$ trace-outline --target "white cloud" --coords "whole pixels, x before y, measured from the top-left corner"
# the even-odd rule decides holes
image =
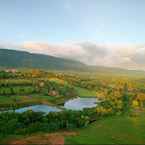
[[[126,68],[129,69],[141,69],[145,70],[145,45],[125,44],[120,44],[116,43],[110,44],[112,43],[106,43],[86,42],[68,42],[57,44],[45,43],[29,42],[25,42],[23,45],[19,46],[21,50],[23,50],[34,53],[39,53],[46,54],[54,56],[72,59],[78,60],[87,64],[92,65],[97,65]]]
[[[98,65],[109,66],[126,68],[131,69],[145,69],[145,47],[142,46],[144,45],[123,44],[114,44],[106,43],[102,44],[102,43],[89,42],[85,42],[75,43],[71,42],[60,44],[46,44],[42,43],[26,42],[28,43],[24,43],[23,47],[27,50],[32,52],[41,53],[47,54],[59,57],[63,57],[78,60],[87,64],[94,65]]]
[[[28,51],[35,53],[39,53],[46,54],[59,57],[63,57],[72,59],[76,59],[78,60],[83,56],[85,56],[85,52],[86,53],[84,49],[78,45],[72,44],[68,43],[70,44],[52,44],[42,43],[26,42],[25,44],[24,42],[23,48]]]
[[[145,47],[137,49],[135,54],[133,55],[132,60],[133,60],[137,63],[141,65],[145,65]]]

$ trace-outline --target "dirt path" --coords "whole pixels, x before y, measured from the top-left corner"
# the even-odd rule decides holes
[[[58,133],[42,134],[33,135],[29,137],[26,137],[22,139],[8,141],[10,142],[7,144],[12,145],[64,145],[64,138],[65,136],[76,135],[76,133],[74,132],[58,132]]]

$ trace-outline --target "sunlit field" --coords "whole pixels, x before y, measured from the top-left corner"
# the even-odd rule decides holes
[[[1,71],[0,74],[1,79],[0,82],[0,110],[1,108],[0,121],[1,125],[0,130],[1,143],[9,143],[25,141],[32,141],[37,135],[37,138],[42,138],[43,134],[49,136],[49,133],[59,133],[63,140],[64,144],[116,144],[118,143],[123,144],[141,144],[145,143],[144,136],[144,132],[145,128],[144,123],[145,119],[144,112],[145,93],[144,86],[145,78],[144,74],[136,75],[132,72],[129,74],[124,73],[117,74],[113,72],[108,73],[82,72],[73,72],[69,73],[56,71],[45,71],[37,69],[25,70],[19,69],[16,73]],[[97,106],[89,109],[72,111],[65,109],[60,112],[53,113],[43,116],[43,113],[34,112],[30,110],[24,113],[4,112],[5,111],[13,110],[32,105],[42,104],[62,108],[63,104],[68,100],[79,97],[84,98],[95,98],[99,100]],[[69,133],[71,135],[63,135],[62,130]],[[51,137],[47,137],[43,140],[51,140]],[[28,138],[28,134],[33,137]]]

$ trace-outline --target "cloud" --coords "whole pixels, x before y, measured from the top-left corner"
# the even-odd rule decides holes
[[[67,42],[54,44],[50,43],[27,42],[18,47],[22,50],[29,51],[27,52],[46,54],[51,55],[53,56],[66,58],[73,59],[77,60],[90,65],[96,65],[114,67],[118,67],[130,69],[140,69],[145,70],[145,45],[141,44],[132,44],[106,43],[86,42]]]
[[[77,44],[82,47],[80,48],[83,48],[86,53],[84,59],[85,59],[84,61],[89,64],[90,63],[94,65],[98,62],[106,57],[108,53],[108,49],[105,47],[99,44],[94,43],[90,42],[84,42]]]
[[[83,48],[78,45],[72,44],[53,44],[41,43],[29,42],[25,42],[22,47],[26,50],[34,53],[39,53],[46,54],[54,56],[68,58],[72,59],[76,59],[79,60],[79,57],[80,59],[83,54],[85,57],[85,52]]]
[[[136,49],[136,53],[132,56],[132,60],[141,65],[145,65],[145,47],[141,48],[140,47],[137,51]]]

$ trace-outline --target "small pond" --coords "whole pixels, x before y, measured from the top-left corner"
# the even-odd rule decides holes
[[[60,109],[59,109],[56,107],[45,105],[31,105],[33,106],[29,106],[21,108],[15,110],[15,112],[20,113],[22,113],[26,111],[31,110],[35,112],[43,112],[47,114],[47,113],[52,112],[58,112],[62,110]]]
[[[72,100],[68,100],[66,103],[65,101],[64,108],[72,110],[83,110],[85,108],[92,108],[97,106],[97,104],[98,100],[95,98],[78,98],[80,97],[73,99]]]
[[[77,97],[79,98],[72,99],[65,102],[63,108],[70,110],[83,110],[85,108],[92,108],[97,106],[97,104],[98,100],[95,98],[81,98]],[[52,112],[58,112],[62,110],[62,109],[59,108],[54,106],[42,105],[33,105],[31,106],[23,107],[15,110],[15,112],[20,113],[22,113],[26,111],[31,110],[35,112],[43,112],[47,114],[47,113]]]

